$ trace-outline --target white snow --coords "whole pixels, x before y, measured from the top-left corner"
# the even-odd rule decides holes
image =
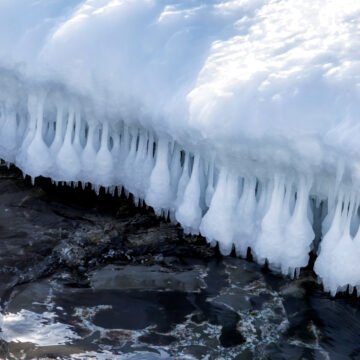
[[[360,126],[360,2],[349,0],[195,0],[191,1],[169,0],[1,0],[0,5],[0,158],[16,165],[33,178],[41,175],[67,183],[91,183],[96,191],[102,186],[112,193],[118,188],[132,193],[137,204],[144,201],[158,213],[180,223],[186,232],[204,235],[213,246],[218,242],[222,254],[229,254],[234,248],[238,255],[245,256],[250,246],[254,258],[260,263],[268,262],[270,267],[292,276],[308,264],[310,250],[315,248],[314,217],[322,219],[322,233],[315,269],[326,289],[334,294],[348,286],[360,288],[360,273],[356,261],[360,252],[359,236]]]

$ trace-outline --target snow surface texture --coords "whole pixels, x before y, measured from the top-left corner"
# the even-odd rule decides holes
[[[292,276],[309,263],[309,250],[315,248],[319,254],[314,268],[327,290],[334,294],[347,288],[360,287],[360,233],[359,229],[360,135],[359,107],[360,81],[360,2],[351,0],[198,0],[0,0],[0,158],[16,165],[33,178],[40,175],[49,176],[55,181],[90,183],[97,189],[102,186],[111,191],[122,188],[133,194],[135,200],[152,206],[158,214],[168,214],[188,232],[205,236],[212,245],[218,243],[222,254],[229,254],[234,247],[239,256],[245,256],[249,247],[257,261]],[[321,233],[319,247],[314,234],[314,229]]]

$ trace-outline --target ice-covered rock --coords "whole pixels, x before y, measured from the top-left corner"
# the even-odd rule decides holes
[[[234,249],[239,256],[246,256],[249,248],[258,261],[292,276],[308,264],[309,252],[316,247],[314,228],[322,230],[315,269],[327,289],[334,293],[347,287],[360,287],[360,274],[356,265],[359,246],[360,125],[359,121],[360,71],[360,4],[355,1],[287,0],[157,1],[95,0],[48,1],[44,0],[3,0],[0,4],[0,158],[16,165],[33,178],[41,175],[50,177],[57,182],[91,184],[97,192],[102,186],[112,193],[123,188],[134,197],[136,204],[144,201],[159,214],[168,215],[188,232],[203,235],[225,255]]]

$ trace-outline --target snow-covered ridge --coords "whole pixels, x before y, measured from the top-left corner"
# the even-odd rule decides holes
[[[228,254],[234,246],[239,255],[244,256],[249,246],[256,260],[291,275],[307,265],[311,248],[318,252],[315,269],[327,289],[333,293],[348,286],[360,287],[360,271],[356,262],[360,255],[359,232],[360,136],[360,27],[360,3],[348,0],[214,0],[210,1],[148,0],[18,0],[3,0],[0,4],[0,158],[16,165],[33,178],[40,175],[59,181],[74,183],[91,183],[97,191],[102,185],[110,191],[123,188],[134,195],[135,201],[144,201],[159,214],[168,214],[188,232],[203,234],[212,245],[218,242],[223,254]]]

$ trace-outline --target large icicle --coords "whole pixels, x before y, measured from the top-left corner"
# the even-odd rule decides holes
[[[315,264],[314,269],[321,279],[325,289],[329,291],[334,295],[339,291],[345,291],[349,285],[350,289],[356,288],[360,291],[360,271],[359,267],[360,245],[360,232],[358,229],[354,238],[351,233],[351,222],[353,218],[357,213],[359,204],[359,198],[354,194],[346,196],[340,193],[331,227],[320,244],[320,252]]]
[[[219,177],[214,194],[211,201],[209,209],[203,218],[200,227],[201,234],[206,237],[209,242],[213,243],[218,240],[220,250],[223,255],[229,255],[233,248],[233,241],[235,228],[236,224],[235,219],[235,212],[238,199],[238,178],[235,174],[227,172],[223,167],[220,172]]]
[[[82,183],[90,182],[94,182],[95,180],[94,174],[95,164],[96,153],[95,146],[95,137],[97,126],[96,122],[92,118],[87,125],[87,131],[86,144],[84,149],[81,154],[82,178]]]
[[[172,199],[171,186],[171,182],[169,168],[169,144],[168,140],[164,138],[160,138],[157,143],[156,156],[156,160],[154,168],[151,174],[150,179],[149,187],[147,191],[145,199],[146,203],[153,207],[155,211],[155,213],[160,214],[168,211],[171,207]]]
[[[201,160],[199,154],[195,155],[190,179],[187,185],[184,193],[182,202],[176,211],[175,216],[177,221],[181,224],[185,231],[194,234],[199,234],[199,228],[202,217],[201,194],[203,184],[202,179],[202,165]]]
[[[69,182],[74,181],[80,180],[81,164],[80,155],[77,150],[74,146],[74,134],[75,126],[79,126],[81,124],[76,124],[75,119],[75,112],[72,106],[69,110],[66,125],[65,136],[62,144],[57,155],[56,162],[57,170],[58,168],[61,175],[61,181]]]
[[[52,161],[49,149],[45,143],[43,137],[44,111],[45,93],[40,91],[39,93],[30,94],[28,100],[28,105],[29,121],[26,136],[22,144],[16,160],[16,162],[21,169],[27,174],[34,178],[41,175],[46,175],[51,167]]]
[[[237,255],[244,257],[246,257],[248,249],[254,246],[257,236],[258,229],[256,226],[256,209],[257,205],[256,196],[256,178],[244,178],[244,184],[242,194],[237,207],[235,217],[236,215],[235,224],[236,228],[234,236],[234,242]]]
[[[0,105],[0,154],[3,154],[4,159],[5,158],[14,163],[18,144],[18,131],[16,117],[16,113],[15,104],[11,104],[8,100],[5,104]]]
[[[284,219],[286,225],[285,230],[285,235],[281,258],[281,268],[283,273],[294,276],[296,270],[297,270],[308,265],[310,249],[315,236],[313,229],[308,217],[308,210],[309,194],[312,183],[310,179],[300,176],[297,186],[296,199],[293,212],[289,220]],[[294,194],[289,187],[286,191],[291,195],[292,199],[294,199]]]
[[[100,147],[96,155],[95,160],[96,172],[96,177],[95,184],[99,186],[109,187],[114,184],[114,169],[113,158],[111,153],[109,149],[109,124],[105,121],[102,126],[101,133]]]
[[[267,260],[270,266],[279,269],[281,266],[281,255],[285,240],[285,223],[283,217],[284,211],[287,212],[284,208],[290,205],[285,201],[285,180],[283,175],[275,174],[271,198],[269,207],[261,222],[261,229],[257,240],[253,249],[257,260],[259,263],[263,263]]]

